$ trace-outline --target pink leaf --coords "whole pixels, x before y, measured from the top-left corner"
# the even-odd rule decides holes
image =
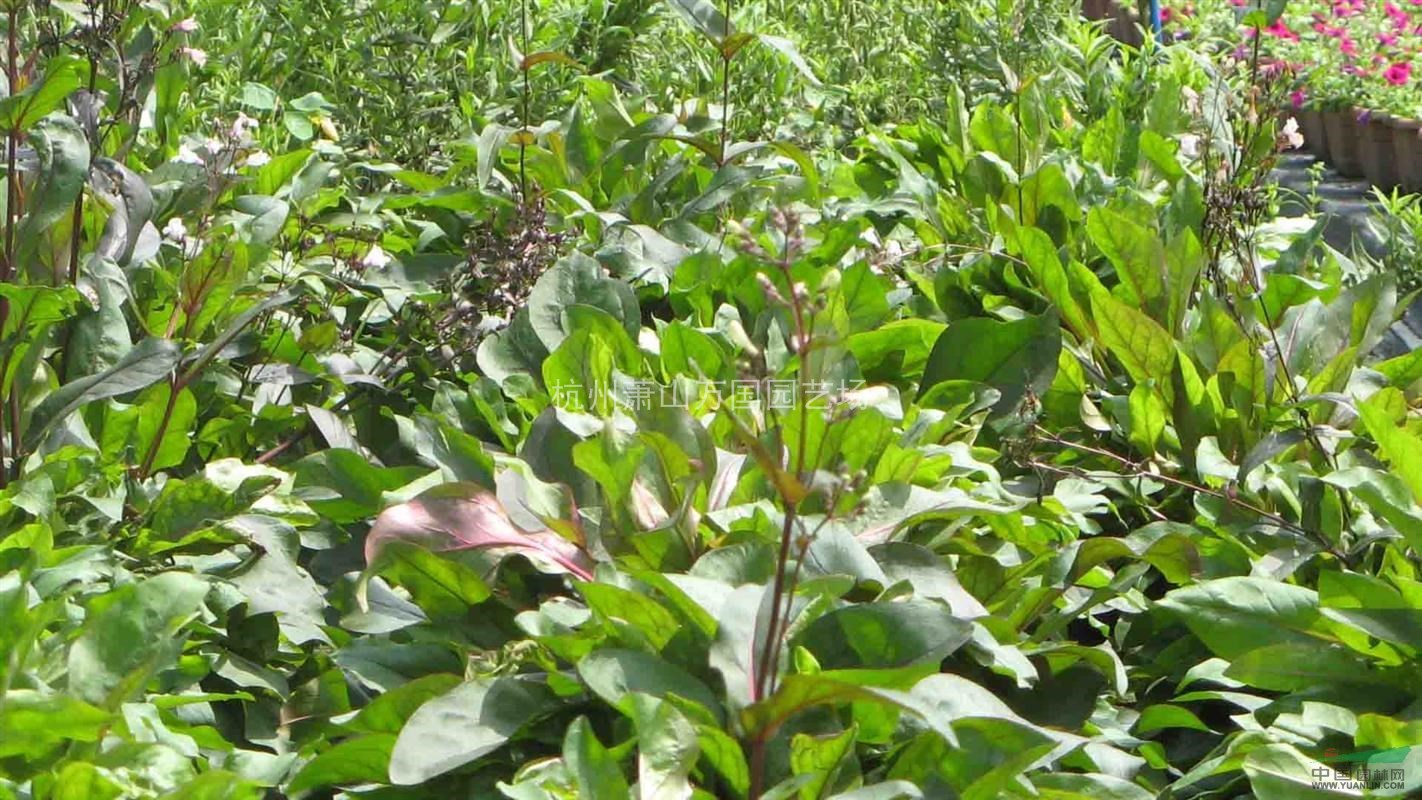
[[[443,552],[484,548],[511,548],[549,560],[583,580],[592,580],[592,563],[586,552],[575,544],[547,530],[525,531],[514,525],[497,496],[472,483],[452,483],[436,487],[405,503],[390,507],[379,515],[367,536],[365,550],[367,565],[373,565],[387,543],[397,541],[418,545],[435,552]]]

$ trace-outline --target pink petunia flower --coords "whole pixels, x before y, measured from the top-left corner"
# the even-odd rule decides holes
[[[1390,84],[1396,86],[1401,86],[1407,84],[1410,79],[1411,73],[1411,62],[1398,62],[1391,65],[1383,74],[1384,79]]]
[[[1296,111],[1302,108],[1306,100],[1306,94],[1304,90],[1300,89],[1296,89],[1290,94],[1290,98],[1292,106]]]
[[[1296,42],[1300,39],[1299,35],[1292,31],[1287,25],[1281,17],[1269,26],[1263,29],[1265,34],[1286,40]]]

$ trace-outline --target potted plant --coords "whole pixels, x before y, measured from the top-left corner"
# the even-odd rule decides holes
[[[1329,164],[1344,177],[1355,178],[1363,177],[1364,173],[1360,146],[1363,135],[1364,128],[1358,119],[1357,112],[1350,108],[1332,108],[1324,113]]]
[[[1359,110],[1357,116],[1361,129],[1358,154],[1364,176],[1373,185],[1383,189],[1391,189],[1398,185],[1398,180],[1393,142],[1394,127],[1388,121],[1392,118],[1386,112],[1375,110]]]
[[[1304,143],[1307,150],[1320,160],[1328,160],[1326,127],[1324,113],[1318,105],[1310,100],[1303,89],[1296,89],[1291,96],[1294,115],[1298,122],[1304,136]]]
[[[1393,126],[1393,150],[1397,168],[1398,184],[1405,192],[1422,192],[1422,122],[1415,118],[1404,116],[1391,116],[1388,123]]]

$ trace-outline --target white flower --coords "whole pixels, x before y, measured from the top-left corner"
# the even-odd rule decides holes
[[[186,144],[182,144],[174,160],[178,163],[197,165],[204,165],[204,160],[193,149]]]
[[[197,30],[198,24],[195,18],[190,17],[179,21],[170,26],[170,31],[182,33],[190,33]]]
[[[364,267],[380,269],[390,263],[391,259],[389,255],[376,243],[362,259],[361,263]]]
[[[1188,158],[1195,158],[1199,156],[1199,148],[1200,136],[1193,134],[1183,134],[1179,136],[1181,148],[1180,152]]]
[[[181,243],[187,238],[188,232],[186,227],[181,218],[174,216],[165,225],[162,230],[162,234],[164,238],[174,242]]]
[[[243,166],[255,168],[263,166],[267,164],[271,161],[271,157],[264,151],[258,150],[249,154],[244,161]]]
[[[1201,106],[1200,101],[1200,95],[1188,86],[1181,90],[1181,94],[1184,101],[1184,105],[1186,109],[1190,114],[1195,115],[1199,114]]]
[[[186,58],[193,62],[193,64],[200,68],[204,67],[207,61],[208,56],[206,52],[200,49],[188,47],[183,47],[178,50]]]
[[[476,327],[476,332],[482,335],[491,334],[507,327],[508,323],[506,319],[497,315],[489,315],[482,318]]]
[[[1299,125],[1295,118],[1291,117],[1286,121],[1283,129],[1280,134],[1280,138],[1281,142],[1286,143],[1289,149],[1297,149],[1303,146],[1304,142],[1304,138],[1299,129]]]
[[[232,124],[230,134],[233,139],[241,139],[247,132],[255,130],[260,126],[257,120],[246,115],[245,113],[240,112]]]

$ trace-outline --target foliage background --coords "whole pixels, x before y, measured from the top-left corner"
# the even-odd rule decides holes
[[[1137,52],[1106,39],[1068,3],[594,1],[163,3],[0,3],[9,23],[2,120],[8,180],[0,264],[0,474],[0,798],[462,797],[1139,798],[1407,796],[1418,788],[1422,431],[1414,411],[1422,354],[1379,361],[1371,351],[1406,304],[1387,269],[1322,243],[1319,220],[1281,217],[1269,177],[1289,87],[1207,37]],[[1334,752],[1358,752],[1379,777],[1325,786]],[[1259,33],[1284,10],[1274,3],[1235,20]]]

